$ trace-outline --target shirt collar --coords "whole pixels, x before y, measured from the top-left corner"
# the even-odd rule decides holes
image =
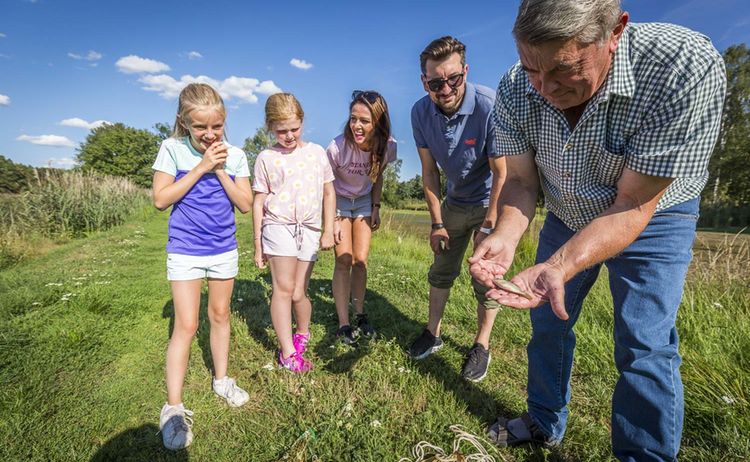
[[[471,82],[466,82],[464,97],[460,108],[456,113],[449,117],[445,116],[434,102],[430,99],[434,115],[439,115],[450,119],[458,115],[471,115],[474,111],[476,103],[476,88]]]

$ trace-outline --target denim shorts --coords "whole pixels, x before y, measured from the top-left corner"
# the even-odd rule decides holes
[[[264,254],[270,256],[284,256],[295,257],[301,261],[316,261],[319,247],[320,231],[316,231],[296,224],[268,224],[262,227],[261,245]]]
[[[370,193],[354,198],[349,198],[339,195],[336,196],[336,216],[339,217],[351,218],[368,217],[372,216],[372,204],[371,193]]]
[[[215,255],[201,256],[197,256],[169,253],[167,256],[167,275],[169,281],[193,280],[206,278],[225,279],[233,279],[238,273],[238,251],[235,249],[227,252]]]

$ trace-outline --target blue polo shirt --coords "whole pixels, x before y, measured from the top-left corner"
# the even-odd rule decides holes
[[[427,148],[447,178],[447,194],[445,200],[452,205],[480,205],[488,206],[492,179],[492,174],[488,162],[488,156],[497,157],[499,153],[495,143],[494,127],[490,119],[495,99],[495,93],[490,88],[467,82],[464,99],[458,112],[450,117],[445,116],[427,95],[416,102],[412,108],[411,117],[413,134],[417,148]]]

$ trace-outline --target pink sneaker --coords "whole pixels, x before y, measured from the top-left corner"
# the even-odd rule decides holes
[[[279,357],[278,361],[280,366],[294,373],[306,372],[312,369],[312,363],[304,358],[301,354],[297,352],[293,353],[287,358],[283,358],[282,352],[279,352]]]
[[[309,332],[305,334],[295,333],[293,336],[293,343],[295,350],[297,354],[302,355],[306,350],[306,346],[310,339],[310,334]]]

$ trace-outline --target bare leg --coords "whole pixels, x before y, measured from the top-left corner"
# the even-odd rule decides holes
[[[429,315],[427,328],[433,335],[438,336],[440,335],[440,326],[445,307],[450,293],[450,289],[446,289],[430,287],[429,298]]]
[[[305,334],[309,332],[311,317],[311,303],[307,295],[310,277],[314,266],[314,262],[308,261],[303,261],[297,260],[296,270],[294,278],[295,282],[294,289],[292,296],[292,304],[294,311],[297,328],[297,332]]]
[[[349,306],[352,264],[353,260],[352,253],[352,219],[346,218],[338,218],[341,231],[342,239],[340,243],[335,246],[336,259],[332,283],[333,292],[337,315],[338,315],[339,327],[350,324],[349,317]]]
[[[272,286],[273,290],[270,309],[272,322],[278,339],[281,352],[284,357],[288,357],[295,352],[292,337],[291,318],[292,298],[294,291],[295,278],[297,263],[297,257],[273,256],[269,256],[268,260],[272,276]]]
[[[351,292],[352,302],[354,306],[355,312],[359,314],[363,313],[367,279],[367,260],[369,252],[372,230],[370,217],[354,219],[352,226],[353,259],[351,273]]]
[[[478,332],[474,342],[481,344],[485,349],[489,349],[490,337],[496,316],[497,316],[498,309],[485,309],[483,305],[478,303],[477,308]]]
[[[234,282],[234,279],[208,279],[208,286],[209,299],[208,304],[208,316],[211,324],[210,337],[210,342],[214,368],[214,376],[221,379],[227,375],[227,369],[230,339],[230,305]]]
[[[166,379],[168,404],[176,405],[182,402],[182,388],[187,369],[191,344],[198,327],[199,317],[200,296],[203,279],[186,281],[172,281],[171,285],[175,316],[173,332],[168,345],[166,357]]]

